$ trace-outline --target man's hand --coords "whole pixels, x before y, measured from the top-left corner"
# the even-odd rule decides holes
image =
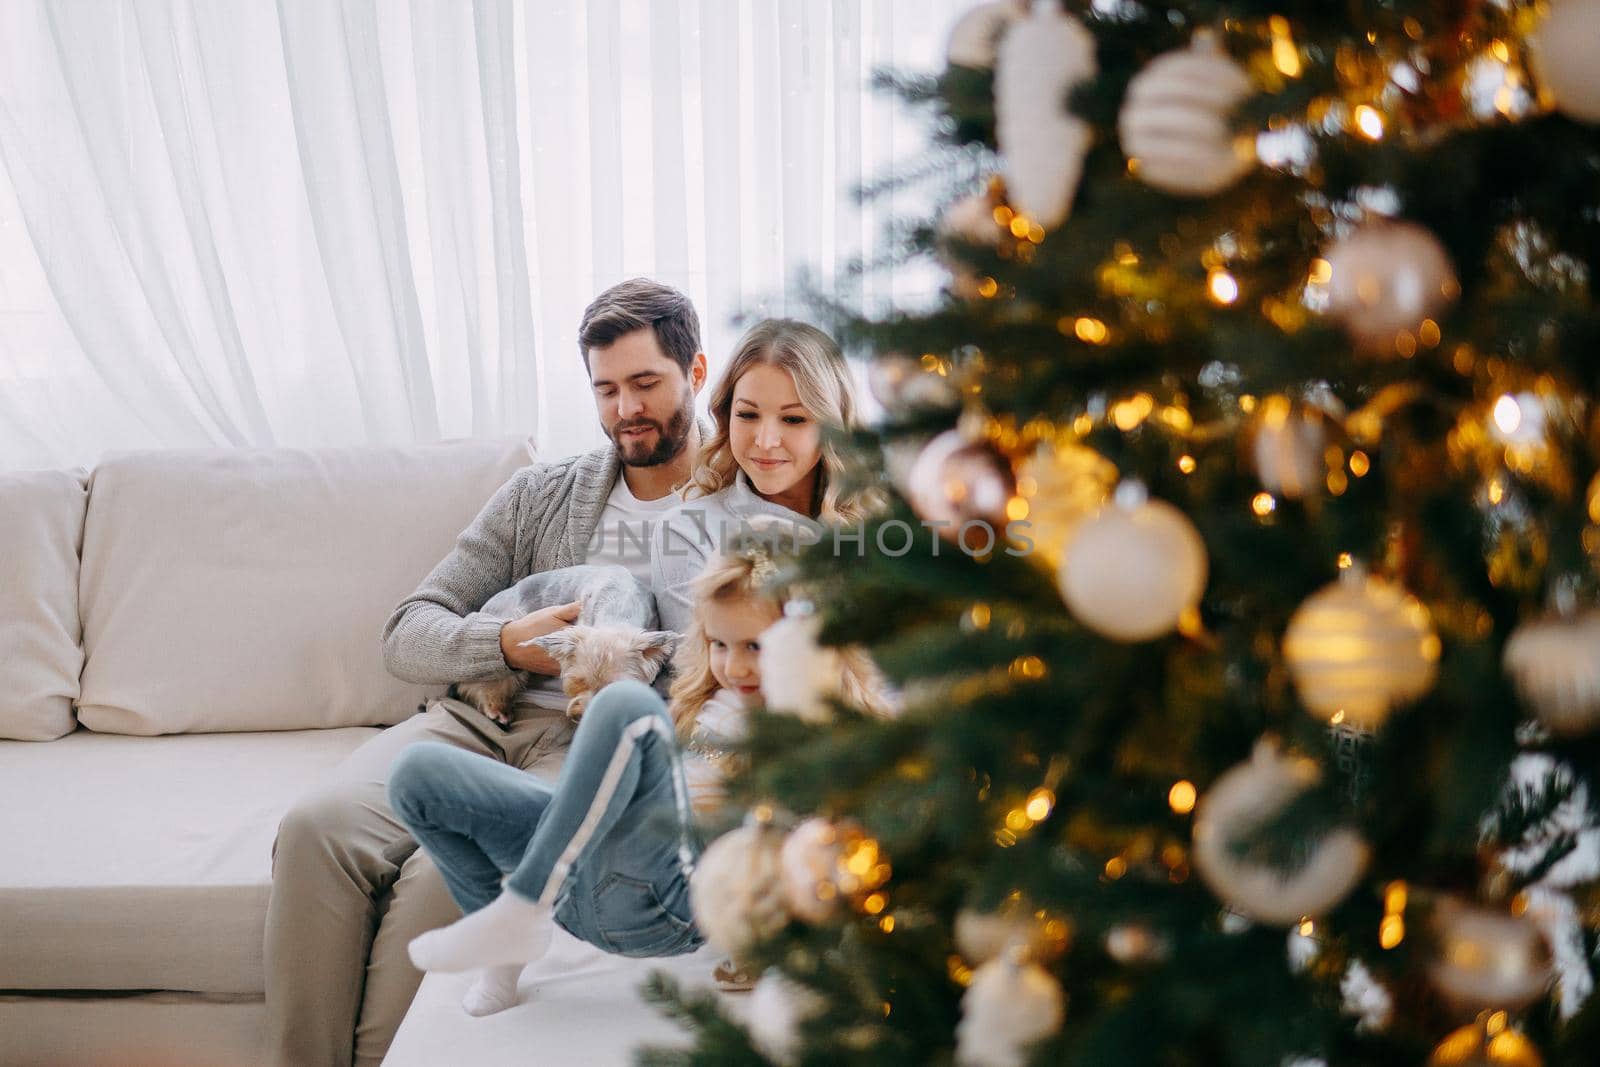
[[[547,652],[535,646],[521,647],[523,643],[558,631],[576,623],[580,612],[579,601],[535,611],[504,625],[500,634],[500,644],[503,657],[510,668],[552,676],[560,674],[559,665]]]

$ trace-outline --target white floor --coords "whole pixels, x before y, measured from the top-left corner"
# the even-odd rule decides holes
[[[606,954],[558,930],[549,956],[525,969],[519,985],[522,1001],[510,1010],[478,1019],[464,1013],[459,1001],[472,980],[470,975],[428,974],[385,1059],[383,1067],[431,1067],[451,1063],[469,1063],[477,1067],[541,1067],[623,1067],[632,1063],[632,1051],[640,1044],[685,1044],[688,1037],[654,1006],[642,1000],[638,989],[653,970],[666,971],[687,986],[712,987],[711,973],[720,957],[708,947],[688,956],[656,960],[631,960]],[[738,1012],[748,995],[724,994],[733,1012]]]

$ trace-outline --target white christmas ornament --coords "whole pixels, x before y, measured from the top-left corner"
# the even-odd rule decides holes
[[[761,692],[767,709],[773,712],[790,714],[808,723],[822,724],[832,720],[832,709],[827,699],[838,694],[842,667],[837,651],[817,644],[821,621],[804,602],[792,599],[786,607],[785,616],[762,633],[758,656]]]
[[[1024,5],[1012,2],[981,3],[967,11],[955,24],[948,39],[947,60],[950,65],[982,70],[992,69],[995,64],[998,43],[1007,29],[1022,13]]]
[[[1125,923],[1112,928],[1106,933],[1105,943],[1107,952],[1114,960],[1125,965],[1150,964],[1164,961],[1170,954],[1170,945],[1167,939],[1141,924]]]
[[[1600,65],[1595,62],[1596,45],[1600,42],[1600,0],[1553,0],[1548,16],[1529,37],[1535,71],[1541,83],[1554,97],[1557,108],[1574,119],[1600,123]]]
[[[1515,1011],[1530,1005],[1545,993],[1554,978],[1551,952],[1538,926],[1531,920],[1446,899],[1433,916],[1438,955],[1428,969],[1434,985],[1447,997],[1467,1010],[1500,1009]]]
[[[1459,295],[1459,285],[1446,250],[1428,229],[1405,221],[1385,221],[1367,224],[1334,243],[1324,256],[1332,272],[1327,283],[1328,310],[1357,341],[1374,349],[1389,350],[1403,331],[1417,331],[1424,320],[1436,316]]]
[[[763,974],[752,989],[745,1021],[753,1043],[760,1052],[774,1062],[785,1067],[795,1062],[799,1048],[798,1028],[805,1020],[820,1013],[826,1005],[817,994],[772,968]]]
[[[1147,499],[1142,485],[1127,481],[1119,487],[1112,502],[1078,527],[1066,544],[1058,574],[1059,588],[1070,612],[1085,625],[1114,640],[1136,642],[1160,637],[1175,628],[1182,614],[1197,604],[1205,588],[1208,564],[1205,548],[1197,529],[1181,510],[1163,501]]]
[[[867,371],[868,386],[873,396],[890,412],[899,413],[907,410],[956,408],[960,400],[960,392],[954,381],[947,375],[924,366],[921,361],[903,354],[889,354],[879,357],[870,364]]]
[[[957,1029],[956,1063],[962,1067],[1025,1067],[1029,1046],[1058,1032],[1065,1017],[1066,997],[1058,981],[1037,964],[1020,964],[1010,959],[996,959],[977,968],[961,1002],[962,1017]]]
[[[1319,410],[1309,406],[1295,407],[1286,396],[1277,395],[1268,398],[1262,405],[1250,447],[1254,466],[1264,488],[1290,499],[1299,499],[1318,490],[1323,484],[1326,471],[1324,452],[1327,442],[1326,419]]]
[[[738,961],[753,945],[776,934],[790,919],[783,892],[780,859],[783,834],[766,824],[749,823],[719,837],[704,850],[691,878],[691,903],[696,925],[715,947]]]
[[[1198,34],[1190,47],[1158,56],[1131,80],[1119,119],[1119,131],[1125,155],[1138,162],[1133,172],[1145,183],[1173,195],[1197,197],[1214,195],[1235,183],[1257,163],[1253,139],[1237,139],[1230,125],[1232,112],[1254,91],[1249,75],[1222,51],[1211,34]]]
[[[1343,827],[1331,830],[1317,842],[1305,864],[1289,873],[1235,856],[1233,845],[1273,818],[1304,791],[1316,785],[1321,772],[1314,761],[1281,753],[1271,741],[1258,741],[1250,760],[1225,772],[1199,801],[1193,829],[1193,866],[1216,895],[1236,911],[1259,922],[1285,926],[1324,913],[1348,895],[1360,879],[1368,862],[1369,848],[1354,829]]]
[[[785,899],[791,912],[803,921],[814,924],[824,922],[837,910],[840,896],[835,878],[842,851],[841,836],[837,827],[827,819],[811,818],[797,826],[784,841],[780,856]]]
[[[1291,617],[1283,642],[1283,654],[1302,703],[1310,712],[1332,723],[1370,729],[1380,727],[1395,706],[1417,699],[1433,687],[1441,646],[1424,606],[1400,587],[1366,574],[1361,567],[1350,567],[1335,581],[1308,598]]]
[[[1504,652],[1504,665],[1524,702],[1531,708],[1538,720],[1556,734],[1571,737],[1594,730],[1600,723],[1600,611],[1593,610],[1569,617],[1555,614],[1520,625],[1511,635]]]
[[[996,136],[1002,157],[1008,199],[1015,209],[1047,230],[1056,226],[1068,216],[1093,132],[1089,124],[1069,111],[1066,104],[1072,88],[1097,74],[1094,37],[1075,19],[1064,13],[1056,3],[1038,3],[1028,17],[1014,21],[1000,44],[995,81]]]
[[[1019,908],[997,912],[985,912],[967,908],[957,913],[953,930],[956,947],[967,962],[976,967],[1000,958],[1010,951],[1031,952],[1042,945],[1043,937],[1040,925],[1033,913]]]

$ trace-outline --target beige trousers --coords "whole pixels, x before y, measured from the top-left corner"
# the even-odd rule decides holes
[[[554,783],[574,730],[563,712],[524,709],[509,729],[498,726],[466,704],[441,699],[410,719],[369,740],[343,761],[319,786],[297,800],[281,822],[273,852],[273,882],[266,924],[264,954],[269,1062],[278,1067],[379,1067],[422,979],[405,952],[409,940],[461,916],[434,865],[390,809],[386,789],[388,771],[399,751],[419,739],[440,741],[531,772]]]

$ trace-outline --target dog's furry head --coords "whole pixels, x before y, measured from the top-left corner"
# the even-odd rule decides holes
[[[611,682],[626,678],[651,683],[671,656],[679,636],[671,631],[650,631],[622,625],[589,625],[577,624],[530,642],[551,655],[560,666],[563,689],[570,698],[567,713],[572,720],[578,720],[591,697]]]

